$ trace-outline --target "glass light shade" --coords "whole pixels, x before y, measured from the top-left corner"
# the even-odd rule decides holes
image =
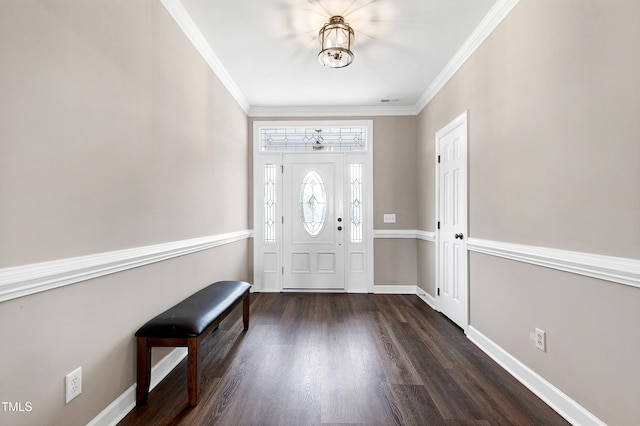
[[[352,28],[344,22],[344,18],[340,16],[332,16],[329,23],[325,24],[319,32],[319,37],[321,44],[321,50],[318,55],[318,59],[321,64],[333,68],[339,68],[347,66],[353,61],[354,56],[351,51],[351,47],[354,37],[354,32]]]

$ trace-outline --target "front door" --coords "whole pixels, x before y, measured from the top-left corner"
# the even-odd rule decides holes
[[[437,240],[438,249],[437,276],[438,289],[437,296],[438,309],[458,325],[466,331],[468,323],[468,306],[467,249],[466,245],[467,231],[467,116],[465,112],[436,134],[438,162],[438,210],[439,230]]]
[[[345,285],[344,265],[345,261],[344,246],[345,224],[343,190],[343,154],[294,154],[284,155],[283,186],[283,242],[283,290],[344,290]]]

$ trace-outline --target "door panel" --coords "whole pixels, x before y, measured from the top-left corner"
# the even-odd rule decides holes
[[[438,286],[440,290],[438,297],[438,306],[440,311],[465,330],[468,325],[468,306],[467,249],[466,245],[467,231],[467,133],[466,114],[463,114],[436,134],[439,155],[438,174],[438,216],[440,223],[440,229],[438,235]]]
[[[343,156],[339,154],[295,154],[284,156],[284,196],[283,229],[284,235],[283,272],[283,289],[344,289],[344,238],[345,234],[343,216]]]

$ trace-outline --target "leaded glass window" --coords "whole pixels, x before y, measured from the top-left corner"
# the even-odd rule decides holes
[[[264,167],[264,242],[276,242],[276,183],[276,164],[266,164]]]
[[[310,171],[304,178],[300,186],[299,207],[299,213],[301,224],[308,235],[314,237],[319,235],[325,225],[327,212],[327,196],[324,182],[320,175],[315,171]]]
[[[362,152],[367,150],[367,126],[358,127],[356,126],[340,127],[320,126],[316,127],[269,127],[261,128],[259,132],[260,150],[265,152]]]
[[[350,164],[350,238],[352,243],[363,243],[363,237],[362,200],[362,164]]]

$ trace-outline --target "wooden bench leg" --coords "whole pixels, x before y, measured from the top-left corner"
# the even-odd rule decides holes
[[[188,338],[188,397],[190,406],[196,406],[198,403],[198,398],[200,383],[200,366],[199,347],[200,343],[198,337]]]
[[[243,305],[243,319],[244,331],[247,331],[249,327],[249,316],[250,298],[250,294],[248,291],[245,297],[244,296]]]
[[[147,402],[150,384],[151,356],[151,348],[147,343],[147,338],[141,337],[137,337],[137,376],[136,399],[136,405],[138,406]]]

